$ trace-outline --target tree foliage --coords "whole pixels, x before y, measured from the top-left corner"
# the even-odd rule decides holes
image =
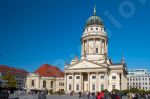
[[[2,78],[5,82],[4,86],[7,88],[15,88],[16,86],[16,80],[13,78],[16,76],[8,72],[3,76],[2,77]]]

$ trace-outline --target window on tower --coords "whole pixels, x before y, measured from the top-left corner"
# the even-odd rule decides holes
[[[98,54],[98,48],[96,48],[96,54]]]

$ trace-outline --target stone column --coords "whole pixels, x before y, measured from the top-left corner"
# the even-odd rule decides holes
[[[89,54],[89,40],[87,40],[87,54]]]
[[[108,74],[106,72],[104,76],[105,80],[105,84],[104,89],[108,89],[108,82],[109,78],[108,80]]]
[[[121,74],[121,89],[122,91],[125,85],[126,87],[126,83],[128,83],[124,80],[124,76],[122,72]],[[123,83],[124,83],[124,84],[123,85]]]
[[[99,74],[100,73],[96,72],[96,91],[99,92]]]
[[[102,54],[102,40],[100,38],[100,54]]]
[[[90,91],[90,72],[88,72],[88,91]]]
[[[108,51],[107,42],[106,40],[106,52],[108,56]]]
[[[104,53],[106,53],[106,40],[104,40]]]
[[[73,79],[72,84],[73,88],[72,86],[73,89],[72,90],[73,92],[75,87],[74,84],[74,73],[72,73],[72,79]]]
[[[80,73],[81,81],[81,93],[83,90],[83,75],[84,74]]]
[[[84,54],[84,47],[83,49],[84,45],[84,42],[82,41],[81,53],[81,56],[85,55]]]
[[[93,53],[96,54],[96,39],[94,37],[94,42]]]
[[[67,73],[65,73],[65,84],[64,82],[65,86],[65,90],[67,93]]]

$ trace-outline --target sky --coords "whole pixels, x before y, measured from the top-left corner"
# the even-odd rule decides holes
[[[0,3],[0,64],[24,69],[30,72],[34,71],[43,64],[45,63],[57,66],[63,70],[64,68],[64,62],[69,61],[76,55],[80,56],[81,43],[80,41],[86,22],[89,17],[93,15],[93,9],[96,4],[96,14],[101,17],[104,23],[107,33],[109,40],[108,54],[114,63],[120,63],[123,56],[127,64],[128,68],[149,68],[150,66],[150,31],[150,1],[148,0],[1,0]]]

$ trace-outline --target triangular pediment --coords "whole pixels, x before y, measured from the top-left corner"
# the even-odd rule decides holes
[[[83,68],[87,69],[98,68],[106,68],[108,67],[97,63],[96,63],[84,60],[82,61],[81,61],[75,64],[69,66],[65,69],[85,69]]]
[[[36,73],[31,73],[26,76],[30,77],[38,77],[40,76]]]

